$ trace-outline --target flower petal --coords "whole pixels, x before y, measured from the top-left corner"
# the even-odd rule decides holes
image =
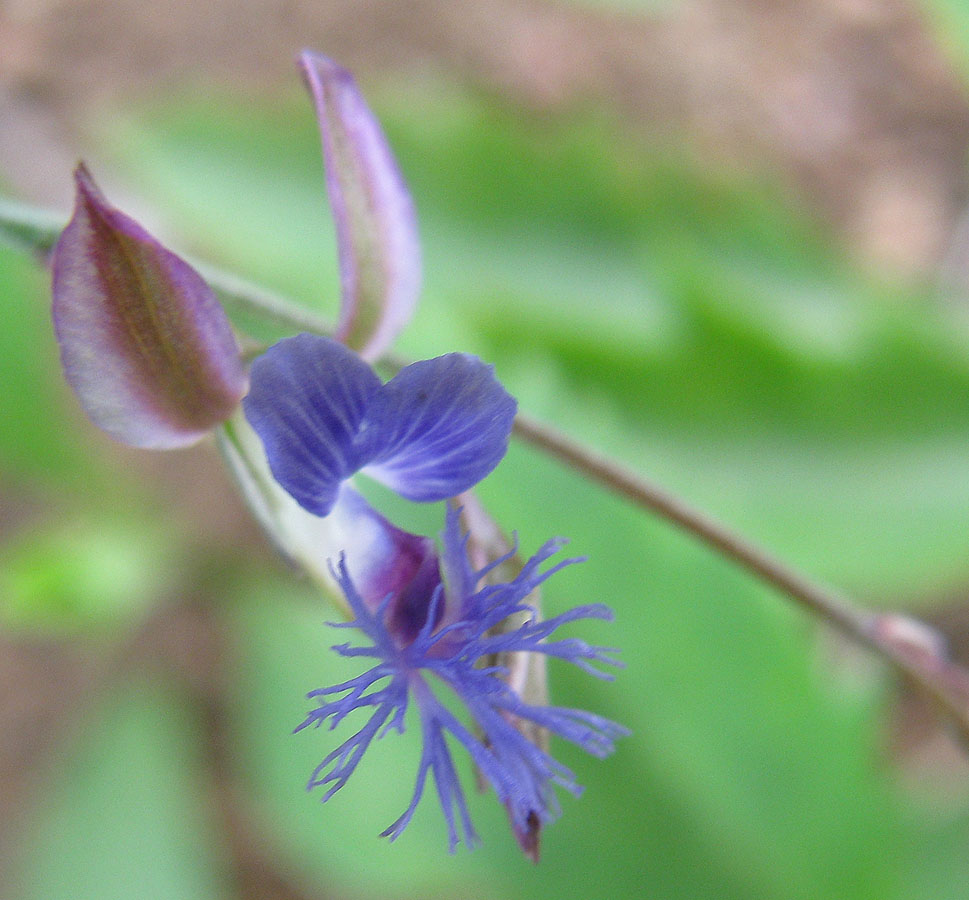
[[[160,449],[184,446],[195,442],[232,413],[246,390],[246,378],[228,320],[210,288],[190,265],[163,247],[137,223],[107,203],[83,164],[76,171],[76,210],[53,251],[53,318],[65,374],[91,421],[119,440],[133,446]]]
[[[469,488],[488,475],[506,453],[517,404],[494,377],[493,368],[470,355],[455,353],[406,366],[374,396],[367,414],[361,449],[362,458],[369,461],[362,471],[411,500],[427,502],[450,498]]]
[[[324,800],[345,783],[374,737],[403,722],[404,703],[399,691],[410,690],[420,715],[424,745],[412,800],[404,812],[383,834],[393,840],[406,828],[425,790],[428,774],[433,775],[453,851],[463,832],[470,847],[476,839],[448,742],[465,747],[482,779],[490,783],[507,810],[516,839],[527,856],[537,860],[540,828],[559,817],[556,785],[578,796],[582,790],[569,768],[556,761],[523,723],[532,723],[538,732],[553,732],[599,758],[613,752],[615,740],[630,733],[621,726],[591,712],[530,702],[509,679],[510,671],[494,664],[495,652],[505,646],[527,655],[555,655],[584,668],[588,660],[617,664],[608,651],[573,638],[546,640],[558,625],[586,618],[611,618],[607,608],[596,604],[579,607],[542,623],[533,615],[510,625],[508,632],[494,633],[491,615],[516,618],[529,609],[527,601],[542,582],[571,560],[541,570],[541,566],[561,545],[561,541],[548,541],[510,582],[478,584],[485,570],[473,571],[459,527],[458,510],[452,507],[446,520],[442,551],[452,590],[463,584],[480,595],[458,603],[468,618],[437,628],[435,610],[442,596],[440,585],[423,598],[427,624],[414,636],[401,633],[391,616],[395,596],[389,593],[376,610],[361,599],[342,559],[338,579],[356,619],[334,627],[359,629],[373,642],[362,646],[340,645],[333,648],[344,657],[365,657],[378,662],[368,672],[308,694],[320,703],[299,728],[327,723],[333,728],[354,709],[373,709],[369,725],[326,757],[311,779],[310,788],[335,783],[324,796]],[[434,690],[443,682],[466,709],[476,733],[460,721]],[[386,688],[371,690],[376,683],[386,683]]]
[[[341,277],[341,311],[337,337],[369,360],[377,359],[387,349],[413,312],[420,286],[421,268],[417,226],[412,200],[381,129],[359,91],[351,74],[328,58],[307,50],[300,55],[299,64],[315,104],[322,140],[328,193],[336,227]]]
[[[254,361],[251,372],[251,389],[243,404],[246,417],[263,442],[272,475],[305,509],[321,517],[329,513],[336,499],[341,483],[359,468],[360,460],[355,441],[370,401],[380,388],[379,378],[355,353],[333,340],[309,334],[302,334],[279,342]]]
[[[396,527],[380,514],[353,488],[344,483],[330,516],[335,534],[339,536],[340,552],[345,554],[347,571],[359,596],[371,611],[376,610],[389,594],[393,597],[387,612],[388,624],[396,634],[415,635],[427,617],[427,600],[441,580],[435,543],[431,538],[410,533]]]
[[[390,593],[395,596],[390,618],[402,632],[414,631],[426,618],[426,609],[421,617],[421,599],[431,595],[440,580],[435,543],[429,538],[411,534],[394,526],[353,489],[350,482],[344,482],[329,515],[323,518],[306,511],[273,478],[260,440],[239,410],[226,427],[217,432],[221,451],[248,505],[278,551],[301,568],[342,608],[346,611],[346,590],[341,588],[333,569],[341,558],[363,604],[375,611]]]

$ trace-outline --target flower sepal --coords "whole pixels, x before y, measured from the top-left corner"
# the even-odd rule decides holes
[[[421,282],[421,260],[414,204],[381,128],[360,92],[351,73],[326,56],[306,49],[299,55],[299,65],[314,102],[320,130],[326,173],[326,186],[336,228],[341,282],[341,306],[337,338],[370,362],[381,357],[413,314]]]

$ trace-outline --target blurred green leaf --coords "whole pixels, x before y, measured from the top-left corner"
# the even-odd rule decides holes
[[[908,897],[931,898],[938,900],[962,900],[965,896],[969,875],[965,851],[966,836],[969,831],[969,815],[965,811],[964,791],[958,790],[963,796],[962,811],[941,814],[937,811],[922,811],[922,815],[932,823],[925,830],[918,854],[918,867],[913,867],[911,884],[904,895]],[[949,804],[952,799],[950,788]]]
[[[50,319],[50,295],[49,276],[31,256],[0,246],[0,294],[3,298],[0,338],[0,383],[3,387],[3,414],[0,420],[0,470],[25,476],[41,481],[54,482],[83,477],[85,458],[79,454],[61,413],[60,369]]]
[[[197,726],[167,693],[135,682],[114,695],[99,716],[91,717],[80,740],[63,751],[61,763],[51,772],[45,801],[29,833],[30,842],[23,867],[23,900],[130,900],[133,896],[164,900],[206,900],[228,896],[217,868],[217,850],[207,832],[203,805],[199,803],[199,760],[192,744]]]
[[[110,627],[134,622],[156,598],[174,558],[171,537],[142,523],[128,521],[120,522],[88,517],[68,524],[58,523],[48,530],[30,530],[0,548],[0,621],[9,628],[69,631]]]

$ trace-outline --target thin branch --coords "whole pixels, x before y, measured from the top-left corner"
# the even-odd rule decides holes
[[[969,672],[948,661],[939,636],[922,623],[894,613],[877,614],[858,609],[847,598],[810,580],[677,497],[626,468],[521,413],[515,423],[515,435],[637,506],[669,521],[846,634],[887,660],[930,696],[947,712],[969,748]],[[333,332],[330,323],[289,300],[208,265],[193,263],[227,305],[292,329],[328,335]],[[0,241],[45,257],[56,242],[63,218],[44,210],[0,200]],[[380,361],[387,369],[401,369],[409,361],[390,354]]]
[[[941,639],[926,625],[894,613],[878,614],[859,609],[843,596],[814,582],[673,494],[612,460],[583,446],[561,433],[520,413],[515,422],[515,433],[519,438],[571,467],[639,507],[659,515],[797,602],[801,606],[834,625],[847,635],[884,657],[935,700],[951,717],[965,743],[969,744],[969,673],[946,658]]]
[[[205,279],[226,306],[233,310],[256,316],[264,320],[297,330],[329,335],[333,333],[333,326],[322,317],[286,298],[217,267],[184,257]],[[65,222],[65,216],[45,209],[21,204],[0,198],[0,244],[5,244],[15,249],[32,253],[45,260],[55,245]]]
[[[301,331],[331,336],[335,328],[326,319],[288,299],[214,266],[185,257],[186,261],[198,271],[213,289],[221,301],[230,309],[256,316],[265,320]]]

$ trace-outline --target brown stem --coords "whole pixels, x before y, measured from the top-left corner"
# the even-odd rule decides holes
[[[666,490],[602,455],[579,444],[557,431],[520,413],[515,422],[515,433],[519,438],[571,467],[639,507],[658,514],[794,600],[801,606],[834,625],[846,634],[885,658],[940,705],[951,718],[965,743],[969,746],[969,673],[947,660],[939,640],[929,628],[897,614],[877,614],[859,609],[839,594],[812,581]]]

